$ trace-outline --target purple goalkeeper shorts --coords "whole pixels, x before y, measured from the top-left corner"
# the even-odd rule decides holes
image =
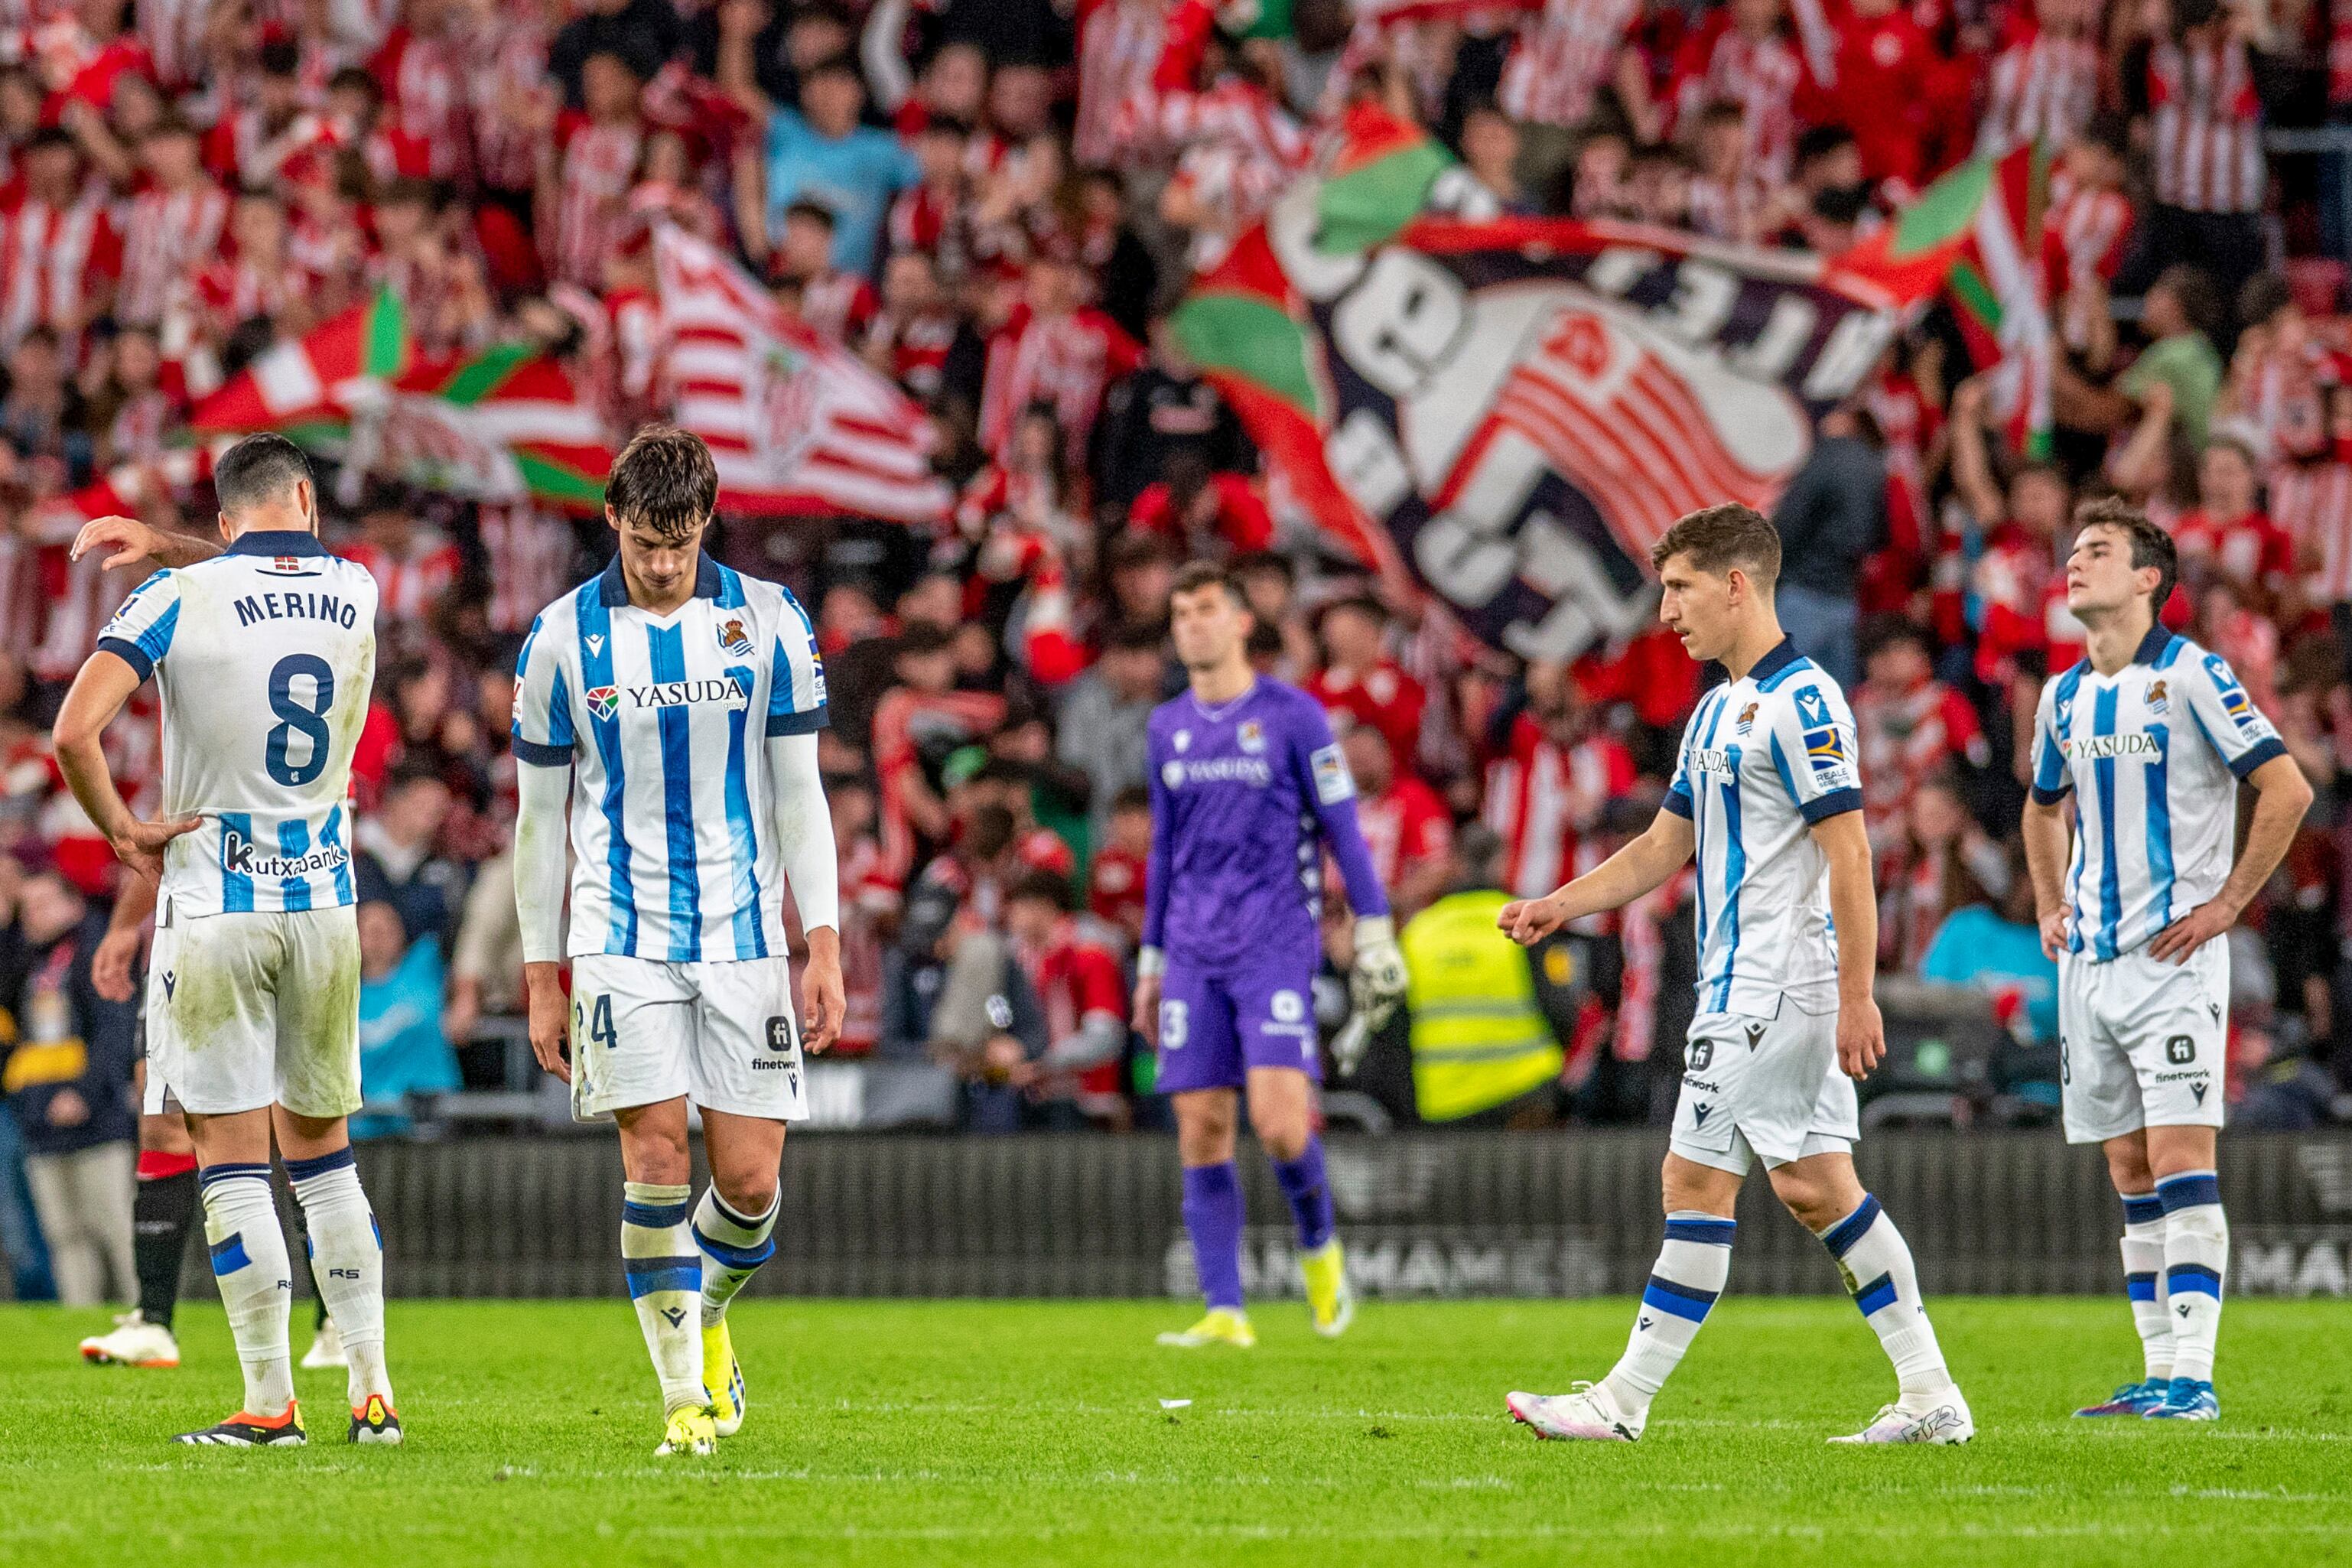
[[[1279,1068],[1300,1071],[1320,1082],[1320,1062],[1310,987],[1316,961],[1309,955],[1276,957],[1244,968],[1210,968],[1190,964],[1171,955],[1163,978],[1159,1019],[1157,1089],[1163,1093],[1244,1086],[1248,1068]]]

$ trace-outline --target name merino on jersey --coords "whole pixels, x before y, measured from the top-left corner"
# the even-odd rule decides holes
[[[362,567],[330,555],[311,534],[293,531],[251,531],[213,560],[155,574],[132,592],[103,631],[98,646],[158,679],[163,697],[163,815],[199,816],[204,826],[167,846],[162,891],[176,915],[293,911],[352,904],[355,898],[347,808],[351,761],[369,704],[375,660],[376,583]]]
[[[722,567],[704,558],[691,599],[667,617],[632,606],[618,563],[547,607],[534,622],[518,662],[513,742],[517,759],[534,765],[575,768],[570,825],[573,860],[567,954],[609,953],[677,963],[743,960],[783,955],[782,851],[764,803],[767,737],[813,731],[826,723],[825,681],[809,616],[787,589]]]
[[[2236,818],[2235,783],[2285,750],[2270,721],[2254,707],[2225,660],[2158,626],[2142,641],[2127,666],[2112,677],[2100,675],[2085,659],[2044,685],[2034,724],[2032,796],[2046,806],[2074,795],[2078,818],[2065,889],[2072,920],[2069,950],[2103,963],[2132,951],[2220,891],[2231,869]]]
[[[1693,821],[1697,872],[1696,925],[1700,939],[1699,1010],[1772,1016],[1786,994],[1810,1013],[1833,1006],[1837,963],[1828,897],[1825,856],[1808,830],[1824,818],[1862,808],[1853,716],[1836,682],[1784,640],[1738,679],[1704,696],[1685,730],[1664,808]]]

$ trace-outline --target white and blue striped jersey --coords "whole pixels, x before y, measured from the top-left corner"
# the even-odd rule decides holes
[[[158,680],[163,700],[163,813],[169,818],[199,816],[204,826],[166,847],[160,896],[173,918],[227,912],[293,911],[352,904],[354,898],[349,793],[351,762],[370,700],[374,672],[377,585],[363,567],[331,555],[308,531],[244,532],[219,556],[184,568],[158,572],[134,590],[102,632],[97,646]]]
[[[1862,808],[1853,720],[1838,684],[1784,639],[1741,678],[1704,694],[1684,735],[1664,808],[1692,820],[1696,839],[1699,1011],[1773,1016],[1784,994],[1810,1012],[1826,1011],[1833,1003],[1838,964],[1828,896],[1825,856],[1808,830],[1825,818]]]
[[[512,747],[523,764],[574,768],[570,818],[573,866],[566,954],[606,953],[678,963],[747,960],[784,954],[781,903],[784,881],[764,746],[767,737],[814,731],[827,722],[824,679],[809,617],[789,590],[702,560],[692,598],[667,617],[631,605],[617,557],[605,573],[549,605],[536,620],[519,657]]]
[[[2069,949],[2101,963],[2131,952],[2221,890],[2231,867],[2236,819],[2236,782],[2285,751],[2276,731],[2250,699],[2224,659],[2158,626],[2142,641],[2127,667],[2104,677],[2084,659],[2044,685],[2034,724],[2032,796],[2046,806],[2074,795],[2077,818],[2065,893],[2072,918]]]

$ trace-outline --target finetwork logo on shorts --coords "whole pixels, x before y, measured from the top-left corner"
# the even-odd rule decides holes
[[[300,855],[260,854],[256,845],[237,830],[226,829],[221,839],[221,866],[227,874],[261,879],[299,879],[349,865],[349,850],[341,844],[320,845]]]

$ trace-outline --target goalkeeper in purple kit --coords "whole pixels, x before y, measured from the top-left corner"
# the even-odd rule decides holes
[[[1328,1338],[1344,1331],[1353,1314],[1314,1114],[1320,1068],[1310,988],[1320,957],[1321,859],[1327,847],[1340,868],[1355,919],[1352,988],[1358,1011],[1375,1027],[1403,997],[1407,978],[1385,898],[1358,824],[1353,783],[1321,707],[1301,689],[1255,675],[1244,652],[1253,620],[1237,583],[1220,567],[1198,563],[1180,573],[1171,598],[1171,635],[1192,688],[1150,716],[1148,749],[1153,829],[1133,1024],[1158,1045],[1159,1086],[1174,1105],[1183,1179],[1182,1211],[1208,1311],[1192,1329],[1159,1336],[1174,1347],[1255,1343],[1244,1305],[1239,1252],[1245,1209],[1234,1159],[1239,1095],[1245,1088],[1250,1119],[1293,1213],[1314,1329]]]

